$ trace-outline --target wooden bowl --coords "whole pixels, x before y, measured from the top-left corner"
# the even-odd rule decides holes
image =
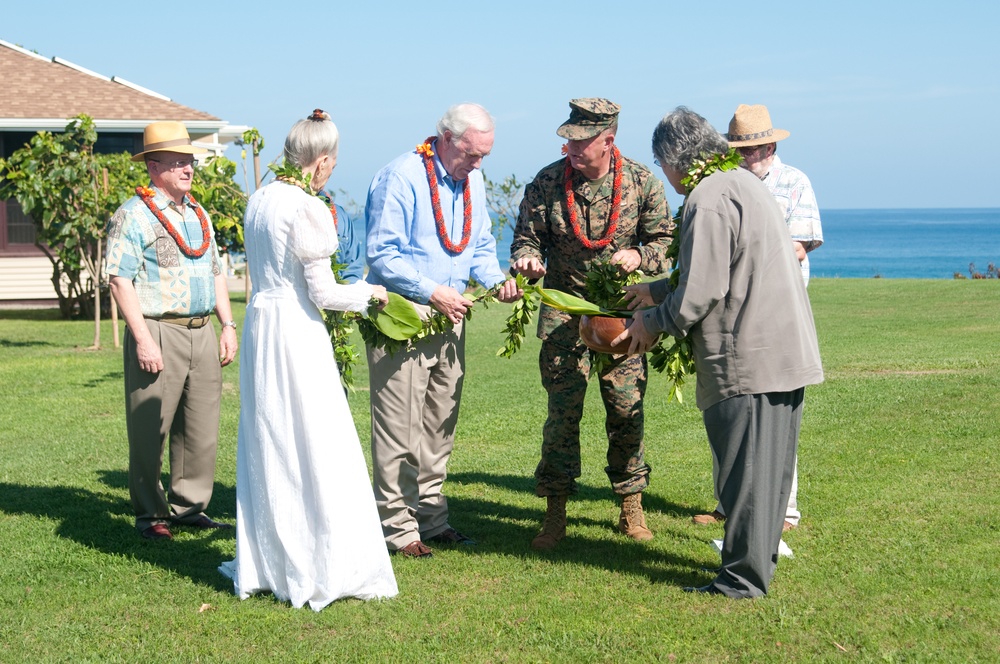
[[[587,347],[594,351],[612,354],[627,354],[630,343],[629,339],[616,345],[612,345],[612,341],[625,330],[628,319],[608,316],[592,316],[582,315],[580,321],[579,329],[581,339]]]

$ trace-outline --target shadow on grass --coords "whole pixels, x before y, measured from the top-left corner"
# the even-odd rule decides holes
[[[568,523],[567,537],[553,551],[537,552],[530,549],[530,542],[537,533],[545,512],[545,500],[538,497],[538,507],[525,507],[479,498],[448,496],[449,508],[456,526],[479,541],[475,549],[454,549],[479,553],[497,553],[525,558],[551,560],[602,568],[610,571],[645,576],[652,583],[662,583],[680,586],[703,585],[706,581],[705,573],[700,571],[707,561],[675,554],[658,547],[656,539],[649,543],[636,543],[617,533],[618,503],[610,488],[580,485],[578,494],[571,497],[567,507]],[[534,494],[534,480],[530,477],[476,473],[456,473],[449,475],[449,481],[465,483],[483,483],[514,491]],[[670,515],[685,517],[696,512],[685,506],[680,506],[646,493],[642,500],[647,513],[657,511]],[[607,519],[581,517],[574,504],[582,501],[606,503]],[[603,528],[614,535],[610,538],[586,537],[581,528]],[[674,537],[689,539],[690,534],[660,529],[655,534],[659,539]]]
[[[136,559],[189,578],[193,581],[221,592],[232,592],[232,583],[216,570],[224,557],[218,549],[217,540],[234,538],[234,531],[202,531],[178,525],[172,526],[176,539],[166,542],[144,540],[134,528],[130,501],[118,495],[69,486],[37,486],[0,482],[0,513],[27,515],[57,521],[56,534],[86,547],[108,554]],[[234,506],[225,513],[212,513],[215,518],[232,522],[235,508],[235,489],[216,484],[212,505]],[[100,471],[101,481],[110,487],[127,490],[127,473],[123,471]]]
[[[535,495],[535,481],[533,477],[520,475],[504,475],[476,472],[463,472],[461,473],[449,473],[447,481],[468,484],[478,483],[493,486],[515,492]],[[645,510],[659,512],[675,518],[689,518],[705,511],[701,506],[695,507],[670,502],[657,494],[655,490],[643,492],[642,504]],[[578,483],[578,493],[569,500],[606,501],[612,498],[611,486],[594,487],[586,484]],[[542,512],[544,512],[544,503],[540,503]]]
[[[123,371],[111,371],[106,373],[102,376],[92,378],[82,383],[82,387],[93,388],[98,387],[107,382],[122,382],[124,375]]]
[[[43,341],[14,341],[7,339],[0,339],[0,347],[7,348],[22,348],[44,346],[55,346],[51,342]]]

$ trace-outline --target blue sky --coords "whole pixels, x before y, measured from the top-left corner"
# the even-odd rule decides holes
[[[496,144],[483,169],[495,181],[512,172],[524,181],[560,155],[555,129],[568,115],[569,98],[602,95],[622,105],[618,143],[624,154],[651,166],[650,137],[658,118],[681,103],[700,113],[724,133],[738,103],[766,103],[776,126],[792,132],[779,146],[779,156],[811,177],[822,208],[1000,207],[1000,187],[993,163],[1000,147],[999,5],[993,2],[961,0],[945,3],[888,1],[788,2],[553,1],[431,4],[412,2],[219,2],[142,4],[105,0],[86,11],[77,3],[36,0],[5,5],[0,37],[49,57],[58,56],[102,74],[121,77],[235,124],[255,126],[266,136],[265,160],[276,159],[290,124],[316,107],[329,111],[343,134],[338,165],[330,183],[363,204],[369,180],[381,166],[432,133],[437,119],[452,102],[475,101],[485,105],[497,119]],[[681,202],[667,187],[672,208]]]

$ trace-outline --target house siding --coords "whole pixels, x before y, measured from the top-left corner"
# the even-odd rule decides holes
[[[48,258],[43,257],[8,257],[0,260],[0,301],[21,300],[57,300],[57,295],[52,284],[52,265]]]

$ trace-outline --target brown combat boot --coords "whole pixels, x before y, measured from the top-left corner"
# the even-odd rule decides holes
[[[552,550],[560,540],[565,537],[567,524],[566,509],[567,496],[547,496],[547,509],[541,532],[532,540],[531,547],[536,550]]]
[[[646,526],[644,515],[641,504],[641,493],[637,493],[623,496],[618,528],[620,532],[637,541],[649,541],[655,536]]]

